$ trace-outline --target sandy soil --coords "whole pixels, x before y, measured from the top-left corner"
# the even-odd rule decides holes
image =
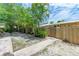
[[[36,54],[34,55],[37,56],[79,56],[79,45],[72,44],[65,42],[62,41],[58,39],[57,41],[53,43],[49,46],[47,47],[43,50]]]

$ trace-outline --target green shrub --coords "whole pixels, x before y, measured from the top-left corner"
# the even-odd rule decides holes
[[[47,36],[47,32],[46,29],[41,28],[37,28],[35,31],[35,35],[36,37],[45,38]]]
[[[3,33],[4,31],[5,30],[0,28],[0,33]]]
[[[14,25],[12,25],[6,24],[5,31],[6,32],[10,32],[10,33],[14,31],[14,27],[13,29]]]
[[[8,26],[5,27],[5,32],[11,32],[10,27]]]

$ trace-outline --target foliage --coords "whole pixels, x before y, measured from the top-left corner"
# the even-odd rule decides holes
[[[45,37],[46,35],[46,31],[45,33],[44,29],[40,29],[39,26],[40,24],[46,20],[49,15],[48,12],[48,4],[38,3],[34,3],[33,2],[32,7],[31,11],[32,9],[32,14],[33,20],[36,25],[37,26],[33,29],[35,30],[33,31],[35,36],[41,37]]]
[[[37,28],[35,31],[35,35],[36,37],[45,38],[47,35],[47,30],[42,28]]]
[[[4,27],[5,24],[4,23],[0,23],[0,34],[4,32],[5,30],[5,25]]]
[[[2,17],[0,20],[1,20],[5,21],[6,25],[7,26],[9,31],[12,32],[13,30],[13,26],[16,19],[14,18],[16,18],[15,15],[16,17],[15,13],[15,9],[14,8],[15,4],[1,4],[1,6],[3,9],[3,14],[1,8],[0,11],[1,9],[0,15],[4,15],[2,16],[0,16],[1,17]],[[4,16],[5,16],[5,17],[4,18]]]
[[[33,3],[32,6],[32,10],[31,8],[32,12],[32,15],[34,20],[38,27],[40,24],[40,23],[44,21],[44,19],[45,21],[48,16],[49,16],[48,11],[48,4],[44,3],[46,4],[42,3]]]
[[[41,29],[39,29],[39,27],[40,23],[41,23],[45,20],[47,20],[45,19],[49,16],[48,11],[48,4],[38,3],[33,3],[31,7],[32,8],[27,8],[22,6],[22,5],[11,3],[13,4],[8,3],[4,4],[0,4],[0,23],[1,21],[5,22],[6,26],[6,31],[9,32],[17,31],[26,33],[33,34],[35,35],[35,31],[36,31],[38,27],[39,31],[36,32],[42,32],[37,34],[42,35],[43,30]]]
[[[51,21],[50,24],[53,24],[55,22]]]
[[[0,29],[0,33],[3,33],[4,31],[4,29]]]
[[[64,22],[64,20],[60,20],[58,21],[57,22],[57,23]]]

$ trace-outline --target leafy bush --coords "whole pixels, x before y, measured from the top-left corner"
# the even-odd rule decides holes
[[[3,33],[4,31],[5,30],[0,28],[0,33]]]
[[[46,29],[41,28],[37,28],[35,31],[35,35],[36,37],[45,38],[47,36],[47,32]]]
[[[10,32],[11,34],[12,30],[12,26],[11,28],[10,26],[6,24],[5,31],[6,32]]]

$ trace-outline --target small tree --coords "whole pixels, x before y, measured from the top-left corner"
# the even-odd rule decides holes
[[[64,20],[60,20],[58,21],[57,22],[57,23],[64,22]]]
[[[42,32],[43,34],[44,30],[39,30],[40,23],[44,21],[49,15],[48,10],[48,4],[40,3],[33,3],[32,6],[32,10],[31,8],[32,12],[32,16],[33,20],[36,25],[36,27],[34,29],[34,36],[36,33],[36,31],[41,32],[38,34],[42,35],[40,33]]]
[[[55,22],[51,21],[50,24],[53,24]]]
[[[33,3],[32,6],[32,15],[33,19],[39,28],[40,22],[43,22],[44,19],[49,16],[48,11],[48,4],[40,3]]]

